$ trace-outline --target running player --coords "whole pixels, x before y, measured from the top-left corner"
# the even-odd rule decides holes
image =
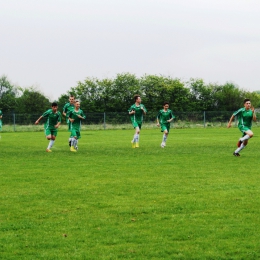
[[[75,98],[72,94],[69,98],[69,102],[65,104],[63,108],[63,113],[61,113],[65,116],[67,125],[68,125],[68,129],[70,132],[70,122],[68,118],[68,113],[72,110],[74,109]],[[69,138],[69,146],[71,146],[71,138]]]
[[[0,132],[2,129],[2,120],[3,114],[1,110],[0,111]]]
[[[250,99],[245,99],[244,102],[244,108],[240,108],[240,109],[234,112],[229,121],[227,127],[230,128],[233,120],[236,115],[238,119],[238,127],[241,132],[242,132],[242,136],[239,140],[237,144],[238,148],[234,151],[233,155],[238,157],[239,156],[240,156],[239,152],[243,149],[245,148],[248,143],[248,140],[253,137],[253,133],[251,129],[252,124],[252,120],[256,122],[256,116],[254,107],[252,106],[251,105]]]
[[[132,148],[138,148],[139,146],[139,139],[140,131],[142,126],[143,120],[143,115],[144,115],[148,112],[143,104],[141,104],[141,99],[140,95],[136,94],[134,97],[134,99],[135,103],[130,107],[128,111],[131,119],[132,124],[135,130],[135,133],[132,141],[131,142],[132,144]]]
[[[170,130],[170,124],[171,122],[175,117],[172,112],[169,108],[169,102],[164,102],[163,107],[164,108],[160,110],[157,116],[157,125],[158,127],[161,126],[161,132],[164,132],[162,141],[161,146],[163,149],[166,145],[166,141]]]
[[[68,117],[70,122],[70,126],[71,136],[70,134],[71,144],[70,151],[75,152],[77,151],[78,147],[78,139],[82,138],[81,137],[80,133],[81,125],[81,121],[86,118],[86,117],[83,112],[80,108],[80,103],[81,102],[77,101],[75,103],[75,108],[68,113]]]
[[[51,109],[49,109],[40,116],[39,119],[36,120],[35,124],[37,125],[40,121],[43,118],[47,118],[47,119],[44,125],[45,134],[47,139],[50,140],[50,141],[46,150],[46,152],[52,152],[51,149],[54,143],[57,136],[57,131],[59,126],[61,122],[61,114],[58,110],[58,106],[56,102],[53,102],[51,106]]]

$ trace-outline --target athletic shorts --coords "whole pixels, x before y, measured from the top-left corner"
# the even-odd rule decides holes
[[[245,131],[246,133],[249,129],[250,131],[252,130],[248,127],[244,126],[239,126],[239,130],[243,133],[243,137],[245,135]]]
[[[45,135],[47,136],[51,135],[56,137],[57,135],[57,131],[58,133],[57,129],[51,129],[51,131],[48,127],[48,129],[45,129]]]
[[[169,133],[170,129],[170,124],[161,124],[161,132],[164,132],[166,129]]]
[[[80,139],[81,138],[80,131],[79,131],[76,129],[72,129],[71,132],[71,136],[69,137],[75,137],[76,135],[77,139]]]
[[[139,129],[141,129],[142,123],[132,122],[132,124],[134,128],[139,127]]]

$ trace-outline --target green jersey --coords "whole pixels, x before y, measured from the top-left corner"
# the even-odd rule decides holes
[[[252,125],[253,113],[251,109],[247,110],[244,108],[240,108],[240,109],[234,112],[233,115],[238,117],[238,126],[239,128],[243,128],[245,127],[250,129]]]
[[[166,121],[172,119],[170,118],[175,118],[174,114],[173,116],[172,110],[168,109],[166,112],[163,108],[162,110],[160,110],[157,116],[157,118],[160,124],[170,124],[170,123]]]
[[[68,119],[68,113],[72,110],[74,109],[74,104],[68,103],[66,103],[63,108],[63,112],[66,113],[66,119]]]
[[[142,104],[138,105],[134,104],[128,109],[128,112],[130,112],[134,110],[135,112],[135,114],[131,114],[130,117],[133,124],[135,123],[140,124],[142,124],[143,120],[143,111],[144,110],[146,114],[147,111],[144,105]],[[143,110],[142,109],[140,108],[143,108]]]
[[[74,108],[73,110],[72,110],[68,113],[68,117],[72,119],[74,119],[74,120],[70,125],[70,130],[74,129],[75,130],[80,131],[81,125],[81,121],[82,119],[77,116],[79,115],[85,119],[86,117],[81,109],[80,109],[77,111],[76,112]]]
[[[0,131],[2,127],[2,118],[0,118]],[[0,111],[0,116],[3,116],[3,114],[1,110]]]
[[[56,129],[55,126],[59,122],[61,122],[61,114],[58,110],[55,114],[52,109],[50,109],[48,110],[42,114],[42,117],[47,118],[46,123],[45,121],[44,128],[47,129],[54,130]]]

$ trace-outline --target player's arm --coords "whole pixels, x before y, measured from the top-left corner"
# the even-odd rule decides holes
[[[253,106],[252,105],[251,109],[253,113],[253,121],[256,122],[256,118],[257,120],[255,110]]]
[[[170,119],[166,121],[170,123],[174,118],[173,114],[171,112],[170,117]]]
[[[58,116],[57,125],[56,123],[55,128],[58,128],[60,126],[61,122],[61,114],[59,112],[59,118]]]
[[[141,109],[144,115],[146,115],[147,111],[144,105],[141,105]]]
[[[235,116],[233,115],[232,115],[228,123],[227,128],[230,128],[233,120]]]
[[[156,118],[158,128],[160,125],[159,119],[160,117],[160,112],[159,112]]]
[[[129,110],[128,109],[129,115],[135,114],[135,111],[133,107],[131,106]]]
[[[81,119],[85,119],[86,117],[83,113],[82,111],[80,115],[76,115]]]
[[[40,116],[35,122],[36,126],[38,124],[43,117],[44,116]]]

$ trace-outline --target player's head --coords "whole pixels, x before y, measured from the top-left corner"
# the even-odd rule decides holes
[[[164,108],[168,109],[169,107],[169,102],[168,101],[164,101],[163,106]]]
[[[74,104],[75,101],[75,97],[72,95],[70,95],[69,100],[70,103],[73,104]]]
[[[75,107],[78,108],[80,107],[80,101],[79,100],[75,100]]]
[[[250,99],[246,98],[245,100],[244,98],[244,107],[248,109],[250,109],[251,105],[251,103]]]
[[[134,100],[135,102],[139,102],[140,103],[141,102],[141,98],[139,94],[135,94],[134,96]]]
[[[244,99],[244,104],[248,102],[251,103],[249,98],[245,98],[247,99]]]
[[[58,106],[57,102],[53,102],[51,105],[53,111],[57,111],[58,107]]]

